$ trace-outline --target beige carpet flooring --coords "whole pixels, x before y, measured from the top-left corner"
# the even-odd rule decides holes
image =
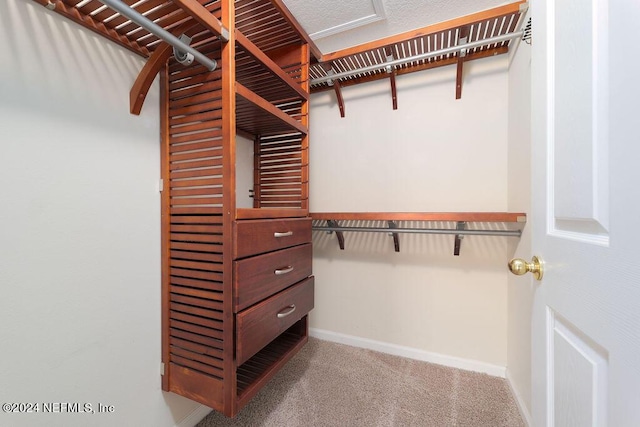
[[[311,338],[309,342],[234,419],[229,419],[214,411],[199,423],[197,427],[256,426],[298,427],[302,426],[333,427],[415,426],[426,427],[464,426],[517,427],[524,425],[505,380],[485,375],[413,360]]]

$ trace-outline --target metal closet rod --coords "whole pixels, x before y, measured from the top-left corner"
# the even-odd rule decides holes
[[[470,49],[481,46],[505,41],[522,37],[525,31],[518,31],[512,33],[454,46],[405,58],[384,62],[379,64],[375,64],[357,69],[329,75],[311,80],[311,85],[323,83],[358,74],[396,66],[406,64],[412,62],[457,52],[466,49]]]
[[[157,36],[177,49],[192,54],[193,58],[212,72],[217,66],[217,62],[209,58],[184,42],[163,28],[147,18],[143,15],[131,8],[120,0],[98,0],[101,2]]]
[[[329,231],[342,232],[346,231],[357,232],[373,232],[396,233],[423,234],[442,234],[465,235],[497,236],[520,237],[522,232],[521,230],[469,230],[447,229],[426,229],[404,228],[365,227],[344,227],[340,226],[336,227],[322,226],[312,226],[312,230],[324,231],[331,232]]]

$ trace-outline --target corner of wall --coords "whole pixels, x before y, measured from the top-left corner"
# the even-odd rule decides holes
[[[527,427],[533,426],[531,415],[526,403],[522,396],[514,386],[512,377],[508,368],[507,368],[505,377],[508,385],[516,403],[520,414]]]
[[[531,215],[531,62],[530,46],[525,43],[517,43],[512,54],[508,74],[508,178],[508,210],[513,211],[521,211]],[[508,321],[507,352],[507,379],[524,419],[530,424],[531,392],[531,309],[533,302],[533,286],[530,279],[509,275],[507,294]],[[521,238],[510,250],[509,257],[531,258],[531,238],[530,225],[525,225]]]
[[[195,409],[184,418],[177,423],[174,427],[194,427],[208,415],[214,410],[204,405],[201,405]]]

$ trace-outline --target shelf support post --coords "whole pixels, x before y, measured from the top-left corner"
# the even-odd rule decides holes
[[[393,110],[397,110],[398,108],[397,100],[396,77],[396,72],[395,68],[389,65],[384,69],[389,75],[391,87],[392,100]],[[389,49],[385,49],[387,63],[392,61],[396,59],[391,48],[387,48]]]
[[[455,235],[454,248],[454,256],[459,256],[460,252],[461,242],[464,237],[464,235],[457,234]],[[456,226],[456,230],[465,230],[466,226],[466,222],[462,221],[458,221]]]
[[[345,246],[344,236],[342,231],[335,230],[336,236],[338,240],[339,246],[341,250],[344,250]],[[333,228],[339,228],[339,225],[337,221],[333,220],[327,220],[327,226]]]
[[[338,80],[334,80],[333,83],[334,90],[336,94],[337,99],[340,112],[341,118],[345,118],[345,109],[344,100],[342,94],[341,86]]]
[[[397,232],[390,232],[389,235],[393,237],[394,244],[394,248],[395,252],[400,252],[399,235]],[[398,228],[397,222],[393,221],[388,221],[388,225],[390,229],[394,229]]]
[[[457,66],[456,85],[456,99],[460,99],[462,92],[462,86],[463,66],[465,58],[467,53],[467,49],[463,47],[458,54]],[[469,26],[465,26],[460,29],[459,36],[458,44],[463,45],[467,44],[469,31]]]
[[[345,118],[345,109],[344,100],[342,94],[341,86],[339,80],[335,79],[331,79],[328,81],[328,85],[333,87],[336,95],[337,101],[339,108],[341,118]],[[335,74],[332,68],[332,63],[325,63],[321,65],[327,73],[328,76],[331,76]]]

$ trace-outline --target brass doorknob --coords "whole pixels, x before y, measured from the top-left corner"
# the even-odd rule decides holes
[[[531,272],[536,280],[541,280],[543,276],[543,261],[536,256],[533,256],[532,261],[528,262],[522,259],[517,258],[510,261],[508,265],[509,269],[513,274],[518,275],[523,275],[527,273],[527,272]]]

